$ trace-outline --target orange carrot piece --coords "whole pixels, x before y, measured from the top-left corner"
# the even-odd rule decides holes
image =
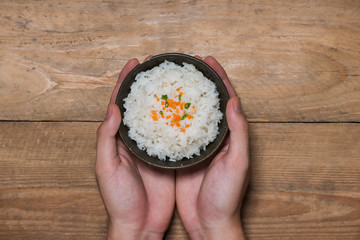
[[[157,114],[155,112],[152,116],[152,119],[156,121],[158,120]]]
[[[181,116],[179,115],[173,114],[173,121],[176,121],[177,122],[181,120]]]

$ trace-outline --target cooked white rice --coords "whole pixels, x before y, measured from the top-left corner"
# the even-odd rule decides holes
[[[194,154],[199,156],[201,148],[205,150],[207,145],[215,139],[218,133],[218,125],[223,115],[219,109],[220,103],[218,94],[215,84],[207,78],[191,64],[183,63],[183,67],[168,61],[166,61],[150,70],[139,73],[136,77],[134,82],[131,86],[131,91],[124,100],[124,105],[125,109],[123,123],[129,127],[129,137],[137,142],[139,148],[146,151],[148,155],[157,157],[162,160],[178,161],[184,158],[191,158]],[[178,101],[177,109],[173,108],[177,103]],[[179,115],[184,120],[179,120]],[[178,108],[179,114],[175,113]],[[184,94],[179,98],[180,93]],[[183,105],[182,110],[180,105]]]

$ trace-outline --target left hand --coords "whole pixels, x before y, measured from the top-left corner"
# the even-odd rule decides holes
[[[132,154],[126,147],[118,135],[118,131],[121,121],[121,116],[119,108],[115,103],[116,96],[121,84],[126,76],[135,66],[139,64],[138,60],[132,59],[125,66],[121,72],[118,81],[112,94],[106,117],[98,129],[97,134],[97,149],[96,174],[103,201],[105,205],[109,220],[108,233],[108,239],[141,239],[148,238],[161,240],[169,224],[173,213],[175,202],[175,175],[173,170],[160,169],[148,165],[144,163]]]

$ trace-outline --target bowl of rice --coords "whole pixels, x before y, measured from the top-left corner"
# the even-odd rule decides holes
[[[120,137],[131,152],[140,159],[151,165],[163,168],[183,168],[192,166],[201,162],[216,154],[223,142],[228,131],[225,112],[229,95],[223,82],[216,72],[204,62],[194,57],[178,53],[168,53],[155,56],[134,68],[125,78],[118,92],[116,103],[120,109],[122,120],[119,130]]]

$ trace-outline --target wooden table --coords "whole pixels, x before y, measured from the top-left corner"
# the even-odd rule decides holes
[[[145,1],[141,4],[134,1],[80,1],[76,0],[60,1],[22,1],[2,0],[0,4],[0,206],[0,239],[104,239],[106,232],[106,214],[99,193],[94,174],[95,148],[95,131],[104,117],[108,100],[119,73],[128,59],[135,57],[141,60],[147,56],[167,52],[180,52],[195,55],[216,57],[226,70],[242,100],[244,111],[250,123],[251,149],[251,179],[242,214],[247,239],[360,239],[360,0],[279,1]],[[188,239],[176,211],[165,239]]]

